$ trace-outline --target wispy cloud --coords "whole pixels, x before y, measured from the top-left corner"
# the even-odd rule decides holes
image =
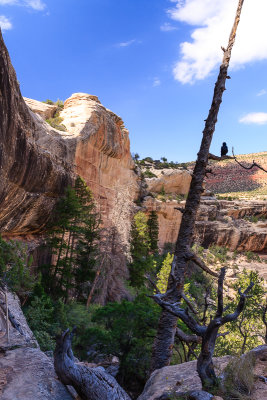
[[[127,47],[135,43],[137,43],[137,40],[135,39],[134,39],[124,42],[119,43],[115,46],[120,47]]]
[[[23,6],[31,8],[35,10],[40,11],[44,10],[46,8],[46,4],[41,0],[0,0],[0,5],[19,6]]]
[[[153,81],[153,87],[157,87],[161,85],[161,81],[160,80],[158,77],[155,77]]]
[[[10,20],[5,16],[4,15],[0,15],[0,27],[4,32],[4,30],[8,30],[12,29],[12,24]]]
[[[239,119],[240,124],[241,123],[248,124],[253,124],[262,125],[267,124],[267,113],[261,112],[256,112],[254,113],[249,113],[247,114],[243,117]]]
[[[260,90],[257,94],[257,96],[262,96],[266,94],[267,92],[265,89]]]
[[[173,31],[178,29],[177,27],[168,22],[165,22],[164,24],[160,26],[160,30],[164,32],[168,32]]]
[[[222,55],[221,46],[226,46],[237,6],[238,1],[228,0],[172,0],[175,6],[168,10],[168,14],[171,19],[185,23],[193,27],[190,40],[180,44],[180,58],[176,63],[173,71],[175,79],[183,83],[194,83],[195,81],[203,79],[210,75],[222,60]],[[267,59],[267,26],[266,22],[267,4],[267,0],[254,0],[245,2],[244,3],[242,14],[231,62],[231,67],[240,67],[250,62]]]

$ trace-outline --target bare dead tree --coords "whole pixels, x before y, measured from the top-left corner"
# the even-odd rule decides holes
[[[229,39],[227,48],[223,50],[224,54],[217,81],[215,85],[213,98],[211,107],[206,121],[201,144],[194,170],[187,200],[183,214],[180,228],[175,248],[174,257],[168,283],[166,299],[169,303],[175,303],[180,300],[184,285],[184,277],[188,261],[195,257],[190,248],[192,241],[196,218],[197,211],[200,204],[201,195],[203,191],[203,183],[208,162],[210,146],[215,128],[216,123],[219,110],[225,88],[226,80],[229,79],[228,70],[232,50],[235,40],[238,25],[244,0],[239,0],[234,23]],[[152,356],[151,371],[169,365],[171,357],[177,322],[177,315],[169,313],[167,309],[163,309],[159,322],[157,334],[154,342]],[[199,267],[204,264],[198,263]]]
[[[225,267],[221,269],[218,281],[217,300],[217,310],[215,316],[210,321],[208,325],[201,325],[197,320],[197,319],[190,314],[188,309],[181,308],[180,303],[170,303],[166,301],[164,295],[157,294],[153,296],[154,301],[173,315],[180,318],[195,335],[202,338],[201,352],[197,361],[197,370],[202,382],[203,387],[207,389],[213,386],[216,382],[216,376],[212,360],[216,341],[218,335],[219,328],[229,322],[235,321],[244,309],[246,299],[250,290],[254,284],[252,281],[243,294],[239,288],[240,300],[234,312],[230,314],[223,315],[226,310],[224,307],[223,296],[223,285],[226,271]]]
[[[253,160],[252,164],[248,166],[241,163],[240,163],[234,153],[234,149],[232,146],[232,151],[233,157],[236,163],[244,169],[249,170],[253,168],[254,167],[256,167],[262,170],[267,173],[267,170],[265,169],[260,165]]]
[[[82,363],[76,363],[72,351],[71,344],[74,331],[70,333],[68,329],[57,338],[55,351],[54,352],[54,364],[57,375],[63,384],[73,386],[82,400],[130,400],[130,398],[124,390],[120,386],[115,379],[100,368],[91,368]]]
[[[267,320],[266,316],[267,312],[267,299],[266,302],[264,306],[263,305],[262,314],[262,320],[265,326],[265,335],[264,339],[266,344],[267,344]]]

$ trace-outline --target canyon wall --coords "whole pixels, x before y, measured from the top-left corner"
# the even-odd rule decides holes
[[[127,277],[126,256],[129,251],[129,239],[134,202],[139,194],[138,177],[134,171],[134,165],[130,153],[129,132],[124,126],[122,119],[102,105],[96,96],[77,92],[65,101],[64,109],[59,113],[66,130],[58,130],[49,125],[44,119],[53,117],[56,111],[56,107],[33,100],[22,98],[15,73],[1,35],[0,36],[0,230],[3,237],[10,238],[19,238],[32,243],[44,230],[50,218],[57,199],[62,196],[67,185],[73,184],[77,175],[81,176],[92,190],[102,221],[106,241],[113,238],[115,232],[118,245],[112,248],[111,258],[117,259],[121,255],[120,270],[109,271],[106,292],[112,291],[112,297],[107,292],[105,300],[116,300],[124,295],[122,282]],[[119,285],[121,290],[117,290]]]

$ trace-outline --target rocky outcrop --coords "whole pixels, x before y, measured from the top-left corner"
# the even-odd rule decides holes
[[[182,394],[184,395],[189,392],[198,392],[204,397],[192,396],[192,399],[221,399],[221,397],[212,396],[208,397],[204,392],[200,393],[202,389],[201,382],[196,370],[196,366],[197,360],[176,365],[168,366],[154,371],[151,375],[145,386],[143,393],[138,398],[138,400],[170,400],[177,397]],[[267,357],[267,345],[261,345],[249,352],[255,360],[254,374],[255,378],[255,382],[251,399],[255,400],[264,399],[266,391],[265,383],[261,384],[259,377],[259,375],[266,375]],[[232,358],[231,356],[225,356],[223,357],[213,358],[216,373],[223,377],[222,372]],[[242,360],[243,355],[240,359],[242,363]]]
[[[18,297],[8,292],[8,299],[9,309],[19,327],[19,332],[9,321],[10,336],[7,342],[6,322],[4,310],[0,307],[0,396],[2,400],[69,400],[73,399],[66,387],[59,382],[55,374],[52,359],[47,357],[40,349],[29,328],[20,307]],[[0,298],[1,304],[4,304],[4,299],[3,292],[0,290]]]
[[[202,385],[196,369],[196,360],[184,363],[176,365],[164,367],[153,372],[146,384],[143,393],[138,398],[138,400],[158,400],[165,394],[179,395],[177,394],[192,391],[202,391]],[[228,355],[224,357],[214,359],[215,370],[218,372],[225,368],[228,363],[230,358]],[[166,396],[166,400],[170,397]]]
[[[185,203],[184,201],[180,203],[178,201],[172,200],[173,201],[168,200],[164,202],[149,196],[144,198],[142,205],[145,212],[148,214],[152,211],[156,212],[158,217],[159,229],[158,244],[160,249],[163,249],[165,244],[168,243],[174,244],[176,242],[182,216],[181,212],[175,208],[179,206],[183,208]]]
[[[195,230],[195,235],[198,241],[202,246],[207,247],[211,244],[216,244],[220,246],[225,246],[231,250],[263,252],[267,250],[267,224],[266,220],[267,214],[267,201],[225,201],[213,199],[207,200],[203,199],[198,214]],[[252,217],[254,217],[254,223]]]
[[[74,180],[77,174],[83,177],[95,196],[105,226],[116,226],[124,244],[129,240],[130,218],[124,229],[120,226],[119,215],[129,214],[132,202],[138,192],[137,178],[133,170],[134,166],[130,153],[129,135],[120,118],[101,104],[96,96],[79,93],[73,95],[66,101],[61,116],[68,132],[56,131],[42,119],[53,115],[54,107],[34,100],[26,99],[28,107],[21,96],[15,73],[10,61],[7,50],[1,37],[0,50],[0,106],[1,110],[0,123],[1,174],[0,193],[0,232],[16,235],[28,234],[41,231],[47,222],[56,199],[64,193],[64,188]]]
[[[165,193],[170,194],[178,194],[185,195],[188,193],[191,181],[191,174],[189,171],[181,169],[164,169],[160,170],[152,169],[149,171],[158,176],[153,178],[147,178],[146,181],[147,187],[147,191],[153,193],[161,193],[163,189]]]
[[[230,250],[263,252],[267,252],[267,225],[266,221],[267,213],[267,201],[232,201],[218,200],[215,198],[207,198],[203,197],[198,211],[195,229],[195,240],[205,248],[212,244],[228,247]],[[183,208],[186,201],[180,201],[170,200],[162,201],[148,196],[144,198],[142,205],[145,212],[156,211],[159,223],[159,246],[162,250],[165,243],[175,243],[178,235],[182,213],[176,208]]]
[[[55,160],[50,153],[41,148],[35,141],[38,128],[32,114],[22,98],[14,69],[13,68],[7,50],[0,33],[0,211],[0,231],[15,234],[21,234],[40,231],[46,224],[54,204],[56,198],[64,193],[64,189],[72,180],[71,174],[64,168],[62,163]]]
[[[57,105],[52,105],[41,102],[31,99],[25,97],[23,98],[28,107],[35,113],[39,115],[45,120],[53,117],[57,109]]]

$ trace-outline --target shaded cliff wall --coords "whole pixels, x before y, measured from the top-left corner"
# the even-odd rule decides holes
[[[134,171],[134,165],[130,153],[129,133],[120,117],[104,107],[96,96],[77,92],[65,101],[64,108],[60,115],[67,130],[63,132],[53,128],[43,120],[54,110],[37,101],[22,98],[15,73],[1,35],[0,36],[0,206],[0,231],[3,236],[21,238],[38,246],[38,235],[44,231],[56,201],[64,192],[66,186],[73,183],[77,174],[84,178],[94,195],[101,216],[105,234],[104,242],[113,241],[115,232],[117,246],[105,246],[110,249],[110,261],[106,281],[106,293],[102,297],[103,301],[116,300],[125,295],[122,282],[127,276],[126,255],[129,250],[129,240],[133,202],[138,196],[139,191],[138,178]]]
[[[18,235],[40,231],[46,224],[54,204],[56,198],[64,192],[64,187],[71,182],[72,176],[58,163],[53,160],[48,153],[43,152],[35,143],[35,137],[36,125],[21,95],[15,72],[12,65],[0,31],[0,231]]]

